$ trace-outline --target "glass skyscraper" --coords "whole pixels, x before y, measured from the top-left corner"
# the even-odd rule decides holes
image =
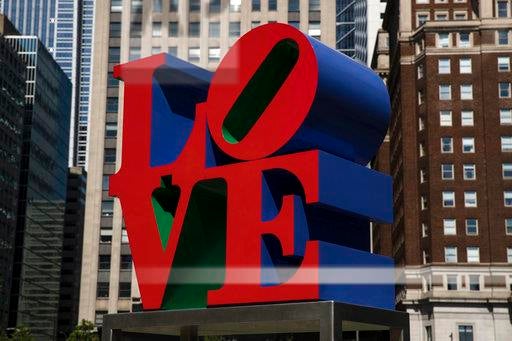
[[[94,0],[0,0],[0,12],[6,15],[23,35],[33,35],[38,37],[58,63],[72,83],[70,146],[69,151],[69,165],[86,166],[90,80],[91,53],[93,18],[93,6]]]
[[[9,315],[9,327],[24,325],[30,328],[37,340],[54,340],[56,336],[60,281],[67,171],[71,87],[71,83],[47,50],[35,36],[6,35],[6,39],[26,65],[25,111],[23,117],[23,136],[21,156],[17,217],[17,221]]]

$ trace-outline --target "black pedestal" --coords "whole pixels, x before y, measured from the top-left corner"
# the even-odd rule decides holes
[[[195,341],[201,336],[230,335],[251,335],[293,333],[317,333],[312,335],[320,335],[314,338],[323,341],[338,341],[343,340],[342,331],[389,331],[392,339],[409,341],[409,318],[407,313],[359,306],[329,301],[316,302],[291,303],[197,309],[114,314],[104,316],[102,336],[102,340],[108,341],[131,340],[154,340],[165,339],[170,340],[169,336],[180,337],[180,340]]]

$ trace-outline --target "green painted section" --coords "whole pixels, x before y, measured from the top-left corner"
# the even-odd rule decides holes
[[[277,43],[272,49],[248,83],[240,95],[227,115],[223,123],[223,136],[226,141],[233,144],[242,140],[258,120],[282,86],[286,79],[293,69],[297,62],[299,54],[299,50],[296,42],[290,39],[286,39]]]
[[[154,190],[152,197],[152,202],[154,213],[158,228],[163,249],[167,248],[167,244],[174,219],[179,198],[180,193],[179,188],[171,185],[171,177],[163,177],[161,183],[161,187]]]
[[[199,182],[193,189],[173,263],[172,268],[161,309],[179,309],[207,307],[207,292],[221,287],[224,281],[226,240],[226,214],[227,204],[226,183],[221,178]],[[218,272],[192,272],[179,270],[184,269],[215,268]],[[204,279],[208,279],[208,283],[201,283]]]

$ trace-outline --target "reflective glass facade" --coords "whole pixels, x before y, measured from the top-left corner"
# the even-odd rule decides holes
[[[22,325],[29,327],[38,340],[55,340],[58,307],[66,188],[68,153],[71,83],[47,50],[35,36],[5,36],[26,65],[26,83],[25,106],[23,129],[23,141],[21,153],[21,166],[13,275],[9,321],[10,327]]]

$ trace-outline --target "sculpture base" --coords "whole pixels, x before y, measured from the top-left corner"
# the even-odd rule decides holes
[[[352,331],[364,332],[369,331],[388,333],[392,340],[409,340],[409,318],[407,313],[353,305],[330,301],[289,303],[244,306],[223,307],[166,311],[154,311],[105,315],[103,324],[102,337],[103,341],[136,340],[172,340],[172,335],[178,340],[196,341],[205,336],[296,334],[300,336],[294,339],[327,341],[337,340],[343,340],[343,332]],[[374,340],[382,340],[381,336]]]

